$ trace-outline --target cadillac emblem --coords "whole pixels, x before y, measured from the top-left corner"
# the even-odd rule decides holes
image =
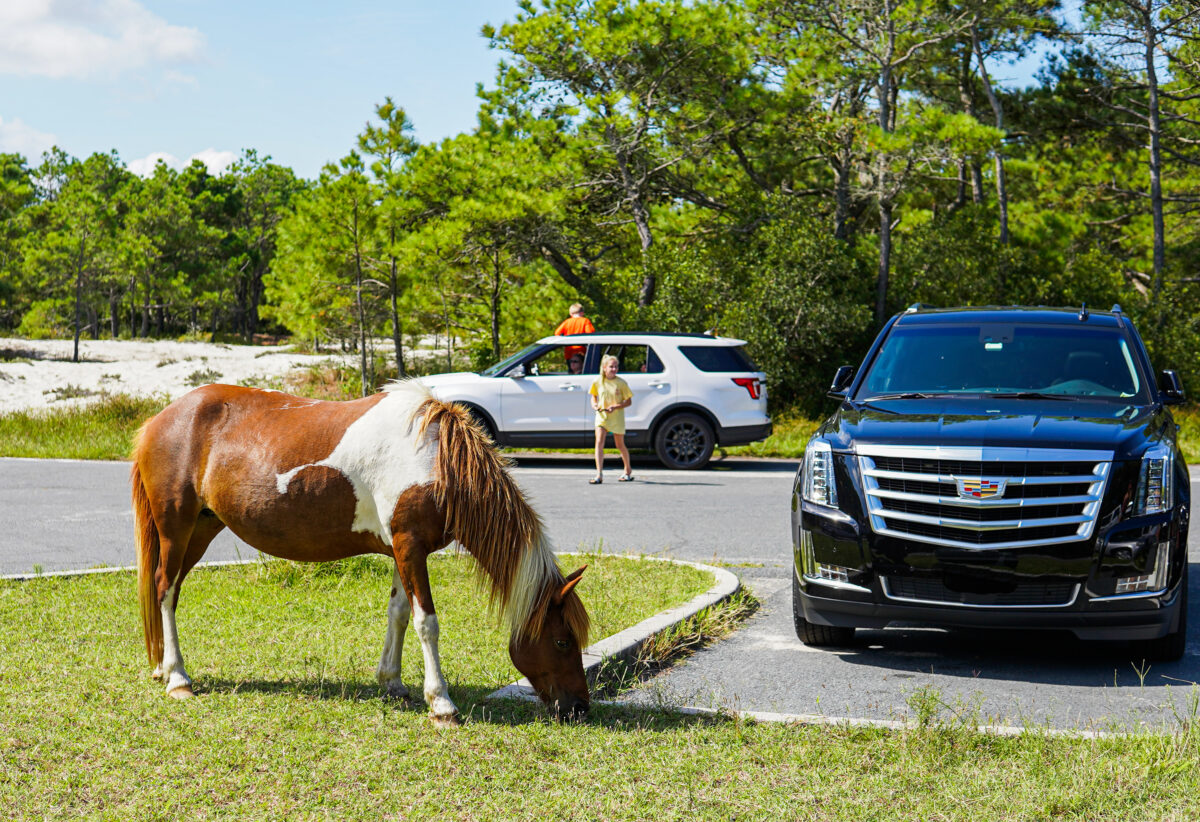
[[[968,478],[956,478],[958,495],[962,498],[984,499],[993,498],[999,498],[1003,496],[1006,484],[1006,479]]]

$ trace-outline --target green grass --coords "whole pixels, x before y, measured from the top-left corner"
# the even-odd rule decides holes
[[[23,457],[123,460],[128,457],[134,435],[142,422],[166,406],[165,399],[114,394],[80,407],[53,408],[0,414],[0,456]]]
[[[196,571],[182,590],[180,638],[200,696],[184,703],[171,700],[148,678],[130,573],[0,583],[0,816],[7,818],[161,819],[684,820],[707,819],[1066,819],[1091,820],[1193,819],[1200,815],[1200,731],[1192,723],[1173,734],[1096,739],[1058,738],[1035,729],[1013,738],[979,734],[962,719],[942,718],[936,693],[915,696],[919,726],[911,730],[759,724],[726,716],[698,717],[597,705],[582,724],[554,724],[538,706],[518,702],[480,703],[482,695],[515,677],[504,652],[504,637],[486,617],[465,558],[430,563],[441,623],[442,664],[467,723],[459,729],[435,730],[421,708],[381,699],[372,674],[383,637],[383,606],[390,580],[386,563],[368,559],[323,566],[266,565]],[[609,632],[709,584],[692,568],[590,556],[581,591],[601,633]],[[418,686],[421,654],[410,632],[405,651],[405,681]]]
[[[94,459],[124,459],[128,456],[133,436],[140,422],[166,406],[161,398],[137,398],[116,393],[81,407],[64,408],[0,414],[0,456]],[[774,432],[766,440],[748,445],[719,449],[716,456],[745,456],[794,459],[802,458],[807,441],[819,422],[787,412],[774,418]],[[358,395],[346,393],[341,374],[329,365],[308,369],[286,384],[277,379],[271,386],[306,396],[330,399],[348,399]],[[1190,465],[1200,464],[1200,408],[1189,405],[1172,409],[1180,430],[1181,446]],[[591,454],[592,449],[532,449],[537,452]]]
[[[792,413],[785,413],[773,418],[773,432],[769,437],[762,441],[746,445],[719,449],[720,453],[726,455],[798,459],[803,456],[807,442],[820,423],[816,420],[811,420]]]

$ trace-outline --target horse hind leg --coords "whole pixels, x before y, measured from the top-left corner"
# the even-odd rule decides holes
[[[388,622],[383,651],[376,674],[378,682],[388,696],[408,701],[410,695],[408,687],[403,684],[401,668],[403,645],[412,610],[411,604],[406,593],[398,570],[393,570],[392,588],[387,611]]]
[[[169,538],[164,535],[161,539],[161,556],[158,581],[159,601],[163,627],[163,658],[153,675],[155,679],[164,680],[168,696],[182,700],[193,696],[192,681],[185,668],[178,637],[176,614],[180,588],[186,576],[204,554],[210,542],[225,527],[215,516],[202,514],[187,534]]]

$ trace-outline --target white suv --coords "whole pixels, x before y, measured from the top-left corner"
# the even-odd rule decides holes
[[[466,404],[500,446],[589,448],[594,444],[594,416],[587,391],[598,374],[601,356],[612,353],[619,359],[619,373],[633,391],[633,402],[626,412],[626,441],[631,448],[652,448],[667,468],[694,469],[706,466],[716,445],[729,446],[754,442],[771,434],[772,425],[768,415],[765,376],[744,353],[744,341],[701,334],[634,333],[621,332],[546,337],[484,371],[434,375],[420,378],[438,399]],[[573,354],[582,354],[582,369],[576,373],[568,363]]]

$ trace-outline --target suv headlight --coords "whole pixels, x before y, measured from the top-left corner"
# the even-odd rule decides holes
[[[834,478],[834,470],[832,449],[828,442],[815,439],[809,442],[805,452],[802,481],[802,496],[805,501],[836,508],[838,504],[836,484]]]
[[[1174,503],[1173,492],[1173,450],[1170,443],[1159,443],[1149,448],[1143,457],[1136,497],[1135,513],[1138,515],[1160,513],[1170,510]]]

